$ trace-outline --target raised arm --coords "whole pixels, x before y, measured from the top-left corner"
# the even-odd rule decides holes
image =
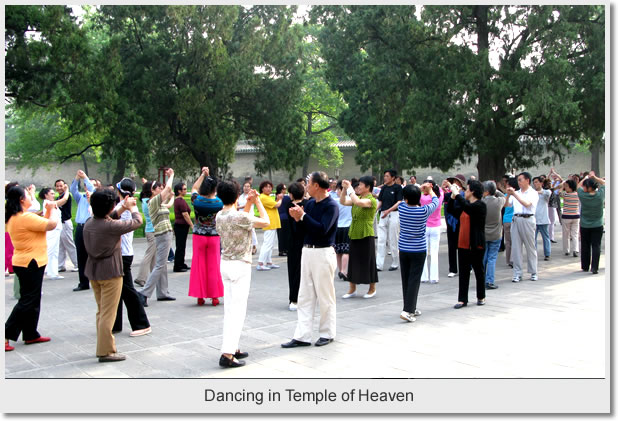
[[[191,191],[192,193],[196,193],[198,192],[205,177],[209,176],[209,168],[207,167],[202,167],[200,176],[199,176],[192,187]]]
[[[161,193],[160,192],[162,203],[166,203],[171,196],[173,198],[172,184],[173,185],[174,172],[172,168],[168,168],[165,173],[168,177],[165,187]]]

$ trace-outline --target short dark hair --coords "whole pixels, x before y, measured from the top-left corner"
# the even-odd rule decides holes
[[[280,194],[286,187],[285,183],[281,183],[276,186],[276,194]]]
[[[143,199],[152,197],[152,188],[153,182],[149,181],[145,183],[144,183],[142,187],[142,190],[140,194],[140,199]]]
[[[413,206],[420,204],[421,193],[420,188],[413,184],[407,184],[403,189],[403,197],[407,204]]]
[[[313,183],[317,183],[320,188],[324,189],[328,189],[329,185],[330,185],[329,181],[328,176],[325,172],[320,171],[316,171],[311,174],[310,181]]]
[[[116,198],[116,193],[106,188],[100,188],[95,190],[92,194],[90,198],[90,204],[94,216],[100,218],[105,218],[114,207]]]
[[[373,190],[374,186],[374,182],[373,177],[369,176],[363,176],[359,178],[359,183],[363,183],[364,185],[368,187],[370,192]]]
[[[38,196],[40,196],[38,197],[43,200],[45,199],[45,195],[49,192],[54,190],[53,189],[48,187],[44,187],[46,188],[41,189]]]
[[[383,174],[389,173],[390,176],[394,178],[395,177],[397,176],[397,171],[393,169],[388,169],[384,171]]]
[[[483,195],[484,188],[481,182],[477,180],[473,180],[468,182],[468,187],[473,196],[477,198],[477,199],[481,199]]]
[[[532,178],[531,174],[528,172],[524,171],[517,175],[519,176],[517,177],[522,176],[527,179],[529,183],[531,182]]]
[[[534,177],[532,178],[532,182],[536,181],[534,180],[539,180],[539,181],[542,185],[543,181],[542,178],[539,176]]]
[[[210,176],[206,176],[202,182],[199,189],[199,195],[203,196],[207,196],[211,194],[216,190],[218,182],[216,178]]]
[[[62,181],[64,183],[66,182],[62,179],[59,179],[54,182],[54,186],[60,181]]]
[[[300,200],[304,197],[305,191],[304,187],[303,186],[300,182],[294,182],[288,186],[288,193],[290,193],[294,199],[295,200]]]
[[[573,180],[571,179],[567,179],[565,182],[565,184],[569,186],[569,187],[572,191],[576,191],[577,187],[577,183]]]
[[[265,187],[269,185],[272,187],[270,188],[274,187],[272,182],[268,180],[265,180],[261,182],[259,186],[259,190],[260,194],[262,194]]]
[[[598,187],[598,183],[596,180],[588,178],[589,179],[584,180],[583,185],[583,186],[593,190],[596,190]]]
[[[511,187],[516,190],[519,189],[519,184],[518,186],[517,178],[515,177],[510,177],[507,182],[507,184]]]
[[[403,177],[401,176],[396,176],[398,177],[394,177],[401,182],[402,185],[405,181]]]
[[[234,204],[238,198],[240,191],[240,186],[236,181],[232,179],[233,180],[224,180],[219,183],[216,188],[217,197],[222,201],[224,205]]]
[[[175,196],[179,196],[183,188],[186,184],[182,182],[180,182],[174,185],[174,194]]]
[[[295,181],[301,183],[306,181],[305,179],[301,177],[302,178],[299,178]]]

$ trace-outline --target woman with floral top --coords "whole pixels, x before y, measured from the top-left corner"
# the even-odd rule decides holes
[[[245,318],[251,279],[251,229],[256,228],[262,228],[269,225],[269,218],[256,192],[252,190],[248,195],[244,211],[237,211],[236,206],[240,188],[234,180],[221,182],[217,187],[217,194],[223,205],[223,209],[216,215],[216,224],[221,240],[222,249],[221,270],[226,299],[224,310],[223,337],[219,365],[224,368],[242,367],[246,362],[239,360],[248,357],[248,352],[241,352],[239,348],[239,341]],[[258,209],[260,217],[256,217],[249,212],[254,203]]]
[[[205,303],[205,298],[211,298],[213,307],[219,304],[219,297],[222,297],[224,292],[220,270],[220,239],[217,231],[215,218],[217,213],[224,207],[220,199],[216,197],[217,180],[209,175],[208,167],[203,167],[201,175],[193,185],[191,200],[194,208],[195,218],[193,233],[193,254],[190,275],[189,296],[197,298],[197,304],[201,306]]]

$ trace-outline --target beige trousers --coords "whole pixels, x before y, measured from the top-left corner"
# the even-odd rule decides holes
[[[294,335],[294,339],[306,342],[311,342],[311,335],[316,307],[318,304],[320,313],[319,326],[320,337],[334,339],[336,335],[336,298],[333,278],[337,264],[335,251],[333,247],[321,248],[304,248],[302,249],[301,266],[301,276],[297,306],[298,323]]]
[[[115,340],[112,331],[116,316],[122,289],[123,281],[123,277],[118,277],[105,280],[90,280],[97,305],[96,321],[97,331],[97,344],[96,357],[106,356],[116,352]]]
[[[154,233],[147,233],[145,234],[147,241],[147,246],[144,257],[140,265],[140,269],[138,274],[135,280],[140,280],[145,282],[152,271],[155,263],[156,249],[155,237]]]

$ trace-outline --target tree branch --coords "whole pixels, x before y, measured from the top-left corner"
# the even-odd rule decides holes
[[[60,162],[60,164],[62,164],[72,157],[80,156],[81,155],[89,149],[93,147],[96,147],[101,146],[107,143],[108,142],[100,142],[102,143],[95,144],[91,144],[79,152],[70,154],[64,157],[63,158]]]
[[[93,122],[80,130],[76,132],[71,133],[70,135],[62,139],[55,141],[52,142],[49,146],[49,148],[51,148],[58,144],[66,141],[77,135],[81,134],[87,130],[95,124]]]
[[[336,127],[336,123],[318,131],[313,132],[312,130],[311,135],[317,135],[323,133],[332,129],[335,127]]]

